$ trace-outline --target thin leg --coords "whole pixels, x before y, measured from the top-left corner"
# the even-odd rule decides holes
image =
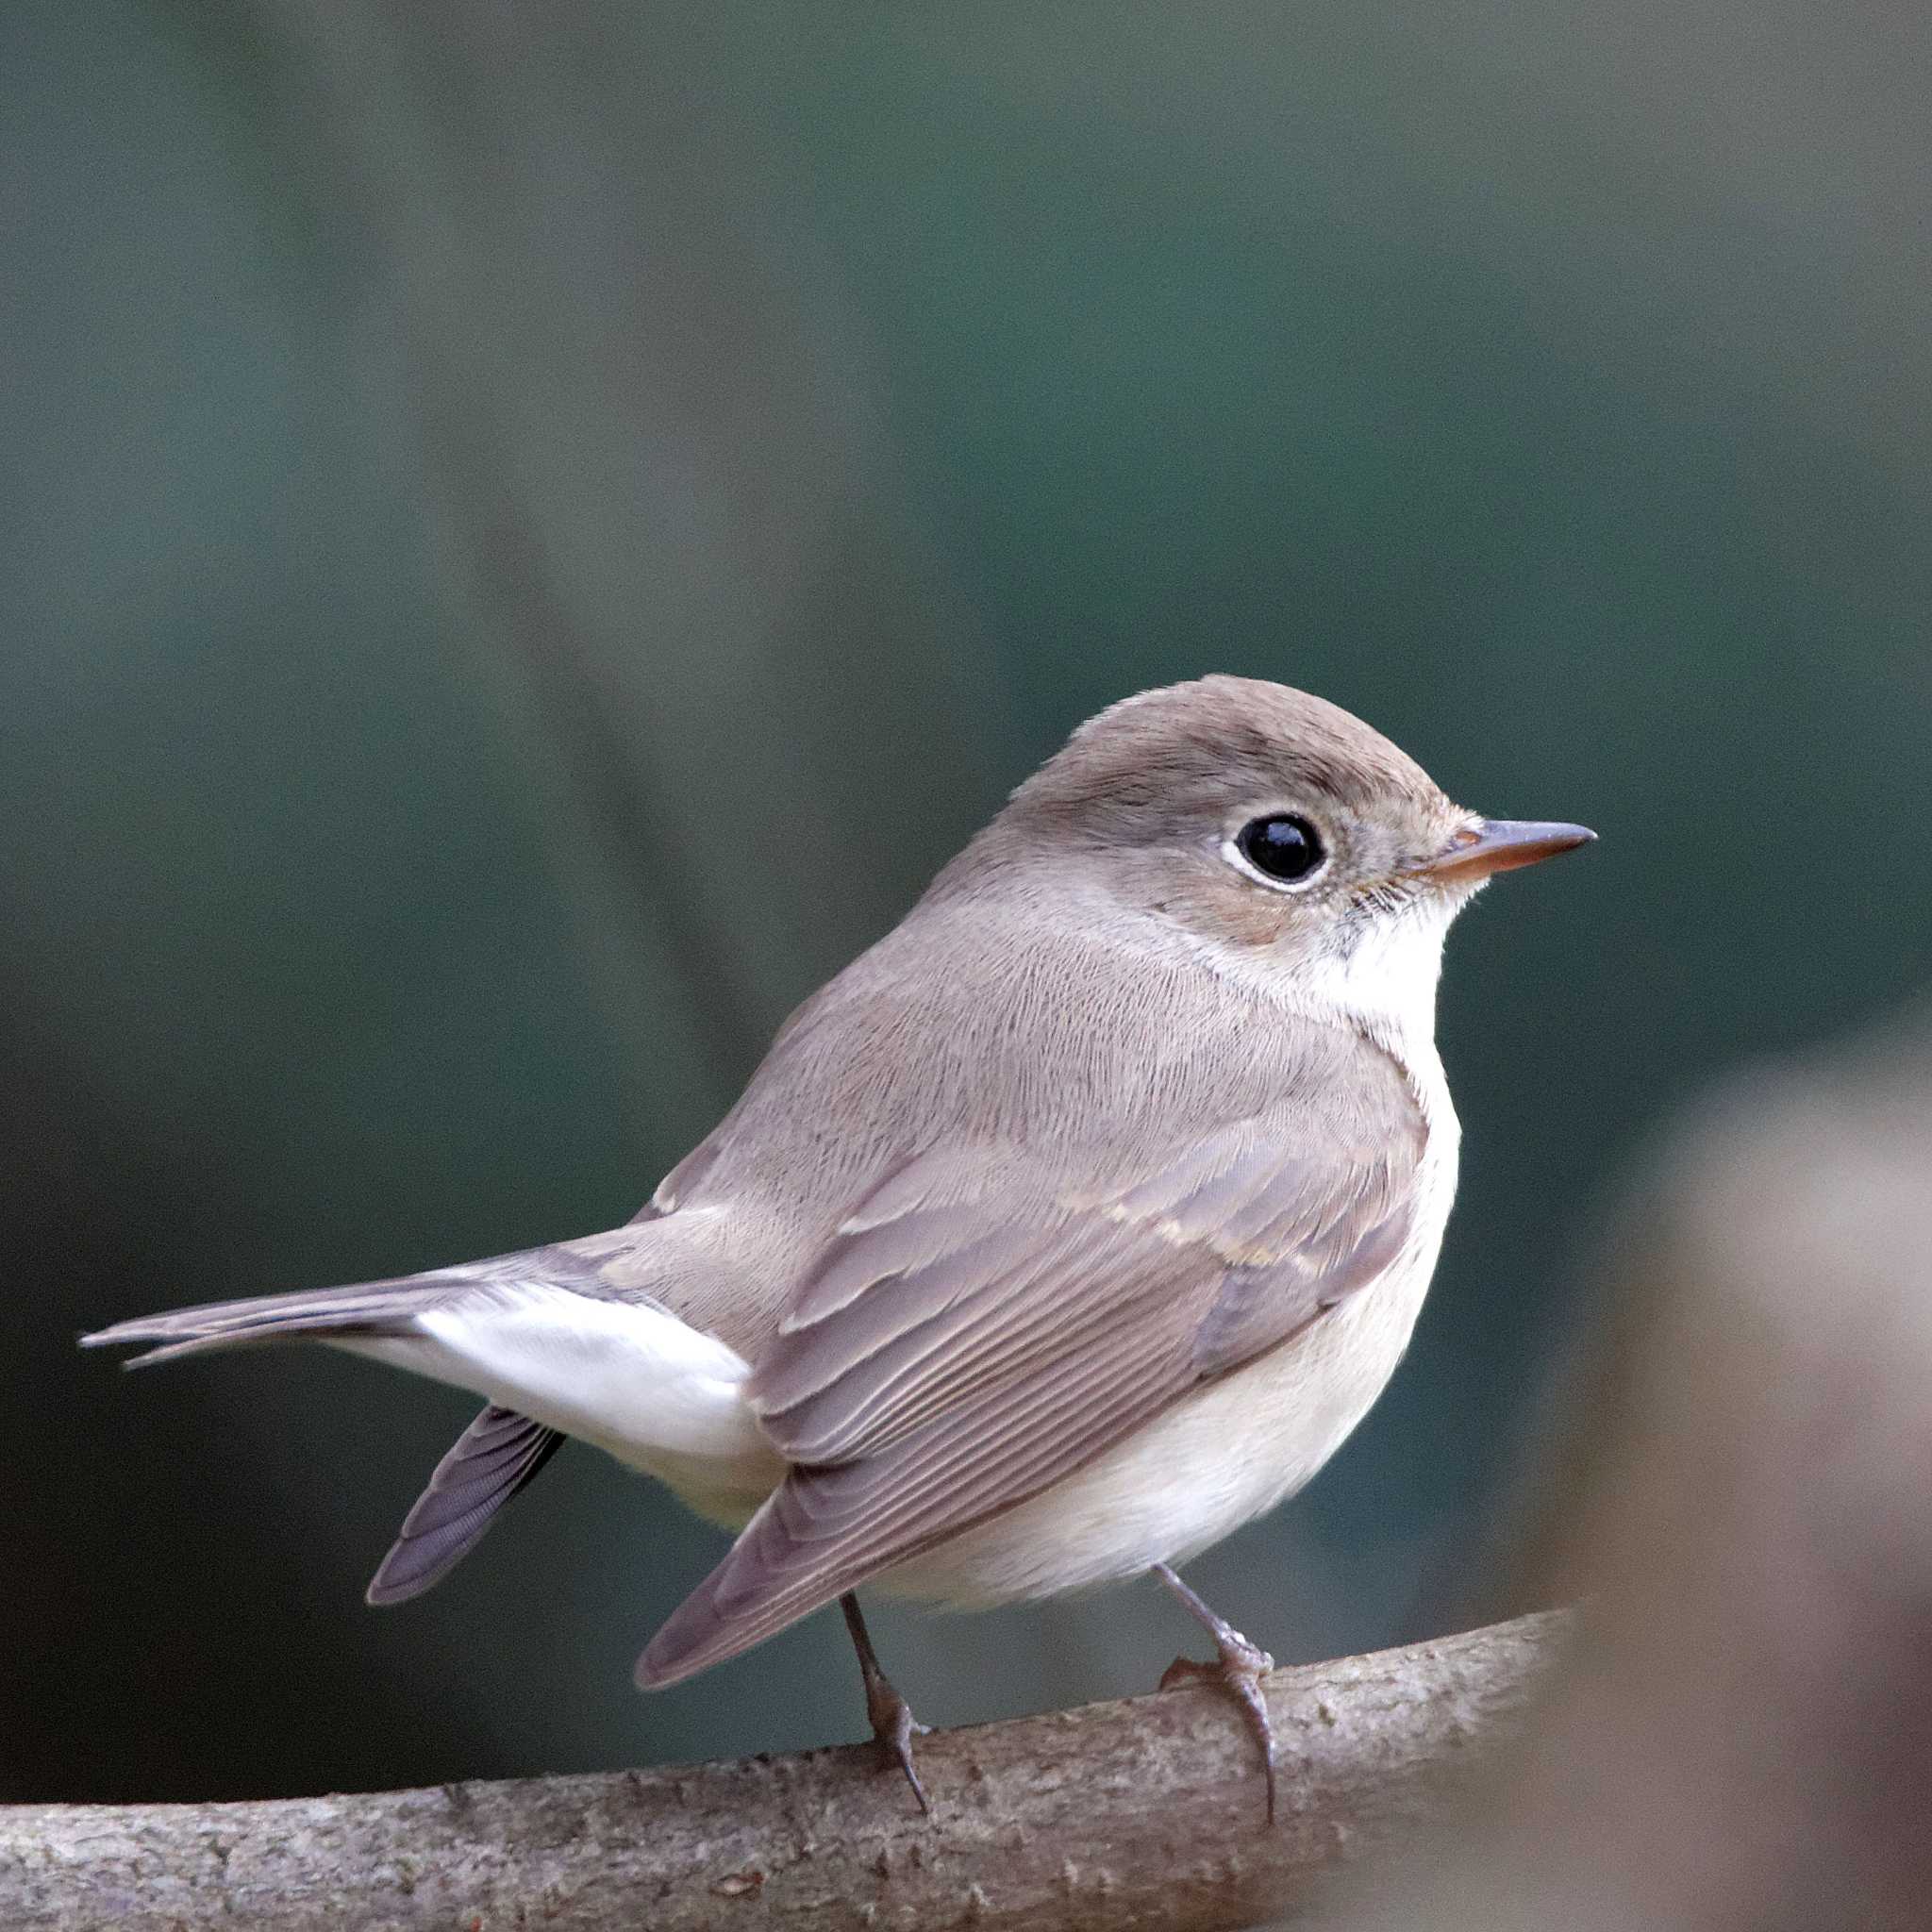
[[[1185,1657],[1176,1658],[1162,1675],[1158,1689],[1165,1690],[1187,1682],[1207,1678],[1220,1684],[1241,1707],[1264,1754],[1268,1823],[1273,1825],[1276,1813],[1276,1756],[1273,1726],[1259,1679],[1274,1666],[1272,1657],[1222,1619],[1167,1564],[1155,1564],[1153,1573],[1208,1631],[1218,1650],[1218,1661],[1207,1664]]]
[[[930,1814],[928,1798],[915,1769],[911,1738],[927,1734],[929,1727],[914,1720],[910,1707],[886,1677],[876,1657],[855,1593],[846,1592],[839,1602],[858,1659],[864,1684],[868,1713],[881,1755],[903,1771],[924,1812]]]

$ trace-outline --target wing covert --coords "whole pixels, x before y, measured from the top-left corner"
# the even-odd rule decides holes
[[[1118,1146],[1055,1151],[986,1143],[931,1154],[895,1169],[848,1216],[801,1284],[747,1391],[766,1432],[794,1468],[717,1569],[659,1632],[640,1664],[641,1681],[672,1682],[752,1644],[860,1582],[1068,1475],[1193,1388],[1276,1346],[1380,1274],[1407,1240],[1424,1127],[1404,1085],[1380,1110],[1357,1111],[1343,1132],[1302,1107],[1241,1120],[1162,1149],[1124,1174]]]

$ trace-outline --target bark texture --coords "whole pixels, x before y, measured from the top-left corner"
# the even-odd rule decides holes
[[[1004,1929],[1160,1928],[1165,1932],[1240,1926],[1295,1905],[1327,1869],[1440,1810],[1450,1772],[1510,1724],[1556,1647],[1566,1619],[1557,1612],[1375,1655],[1274,1673],[1266,1688],[1281,1747],[1282,1816],[1273,1832],[1263,1828],[1263,1784],[1252,1740],[1231,1703],[1205,1687],[933,1736],[920,1749],[936,1816],[924,1822],[898,1773],[882,1774],[868,1747],[824,1750],[783,1758],[356,1795],[198,1806],[26,1807],[0,1810],[0,1923],[15,1932],[93,1926],[156,1932],[240,1924],[257,1932],[489,1932],[537,1925],[559,1932],[710,1932],[711,1927]]]

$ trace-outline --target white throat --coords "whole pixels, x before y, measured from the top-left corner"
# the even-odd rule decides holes
[[[1327,953],[1303,965],[1298,974],[1299,988],[1311,1009],[1322,1009],[1359,1024],[1411,1066],[1433,1061],[1436,997],[1444,941],[1460,903],[1433,895],[1374,919],[1357,935],[1350,951]]]

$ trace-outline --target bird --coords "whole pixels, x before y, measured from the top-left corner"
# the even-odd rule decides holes
[[[791,1013],[732,1109],[622,1227],[369,1284],[191,1307],[106,1326],[84,1344],[146,1344],[138,1363],[272,1342],[316,1341],[470,1391],[487,1405],[436,1468],[366,1591],[372,1605],[401,1603],[438,1583],[573,1437],[660,1482],[735,1540],[642,1650],[639,1686],[676,1684],[837,1602],[855,1645],[876,1748],[929,1811],[912,1744],[922,1726],[877,1660],[858,1591],[970,1609],[1152,1574],[1203,1624],[1216,1657],[1175,1661],[1161,1685],[1209,1677],[1236,1700],[1259,1746],[1272,1821],[1278,1763],[1260,1680],[1273,1659],[1194,1594],[1178,1567],[1304,1487],[1362,1420],[1407,1350],[1456,1194],[1459,1127],[1433,1035],[1437,978],[1449,924],[1488,879],[1591,841],[1580,824],[1488,819],[1457,805],[1392,741],[1325,699],[1273,682],[1218,674],[1125,697],[1082,724],[939,874],[904,920]]]

